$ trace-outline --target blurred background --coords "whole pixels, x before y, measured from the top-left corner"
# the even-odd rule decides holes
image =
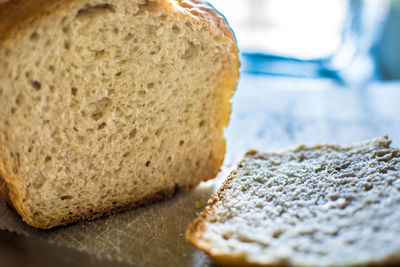
[[[400,13],[400,0],[259,0],[209,0],[209,2],[227,18],[236,35],[242,58],[242,72],[314,78],[314,77],[333,79],[343,85],[354,87],[361,87],[372,81],[393,80],[400,79]]]

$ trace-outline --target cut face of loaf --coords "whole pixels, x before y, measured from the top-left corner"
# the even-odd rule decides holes
[[[190,242],[206,252],[220,264],[230,266],[380,266],[387,264],[398,266],[400,262],[400,148],[389,148],[390,141],[385,136],[362,144],[346,147],[325,145],[312,147],[302,146],[294,150],[283,153],[269,153],[249,152],[213,198],[209,201],[209,205],[199,218],[188,227],[186,237]]]
[[[48,228],[82,219],[94,218],[104,214],[150,202],[171,195],[176,187],[185,189],[212,178],[218,173],[225,155],[225,143],[223,132],[228,122],[230,111],[230,99],[237,84],[239,62],[235,40],[223,17],[201,1],[147,0],[77,0],[71,1],[39,0],[5,2],[0,5],[0,168],[2,194],[29,225],[42,228]]]

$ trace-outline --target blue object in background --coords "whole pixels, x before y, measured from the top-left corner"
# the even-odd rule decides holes
[[[342,84],[346,83],[342,79],[339,72],[336,70],[325,68],[325,62],[329,59],[306,60],[259,53],[247,53],[245,52],[241,54],[242,71],[250,73],[274,75],[298,77],[313,78],[320,77],[333,79]]]
[[[387,20],[383,29],[382,36],[380,42],[373,48],[373,53],[377,60],[378,68],[379,68],[382,80],[400,80],[400,13],[400,1],[392,1],[391,7],[387,17]]]
[[[400,79],[400,43],[400,1],[392,0],[300,0],[233,0],[229,1],[219,0],[209,1],[225,15],[237,36],[241,56],[242,72],[275,75],[314,78],[328,78],[333,79],[344,85],[362,88],[373,80]]]

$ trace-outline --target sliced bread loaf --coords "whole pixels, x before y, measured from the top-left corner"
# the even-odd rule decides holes
[[[207,253],[220,264],[231,266],[332,266],[400,264],[400,148],[389,148],[390,142],[385,136],[368,142],[347,147],[328,145],[310,147],[304,146],[281,154],[250,151],[211,200],[203,213],[187,228],[186,237],[193,244]]]
[[[41,228],[48,228],[83,219],[89,219],[170,196],[177,187],[186,189],[218,174],[225,153],[225,143],[223,132],[228,122],[230,111],[230,99],[237,85],[239,62],[235,39],[224,18],[207,4],[198,0],[16,0],[0,2],[0,183],[3,197],[10,203],[28,224]]]

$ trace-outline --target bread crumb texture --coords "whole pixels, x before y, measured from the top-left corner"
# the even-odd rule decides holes
[[[48,0],[7,1],[0,6],[0,162],[2,193],[30,225],[47,228],[81,219],[95,218],[102,214],[135,206],[170,195],[176,187],[186,189],[218,174],[225,153],[225,143],[223,132],[228,122],[230,111],[230,99],[237,85],[239,62],[235,40],[223,17],[209,6],[200,1],[132,0],[111,1],[87,0],[62,1]]]
[[[281,154],[252,152],[248,154],[212,199],[200,218],[191,224],[185,236],[199,248],[204,250],[218,262],[227,265],[239,265],[342,266],[372,264],[400,264],[400,148],[389,148],[390,142],[385,136],[362,144],[346,147],[324,145],[312,147],[303,146]]]

